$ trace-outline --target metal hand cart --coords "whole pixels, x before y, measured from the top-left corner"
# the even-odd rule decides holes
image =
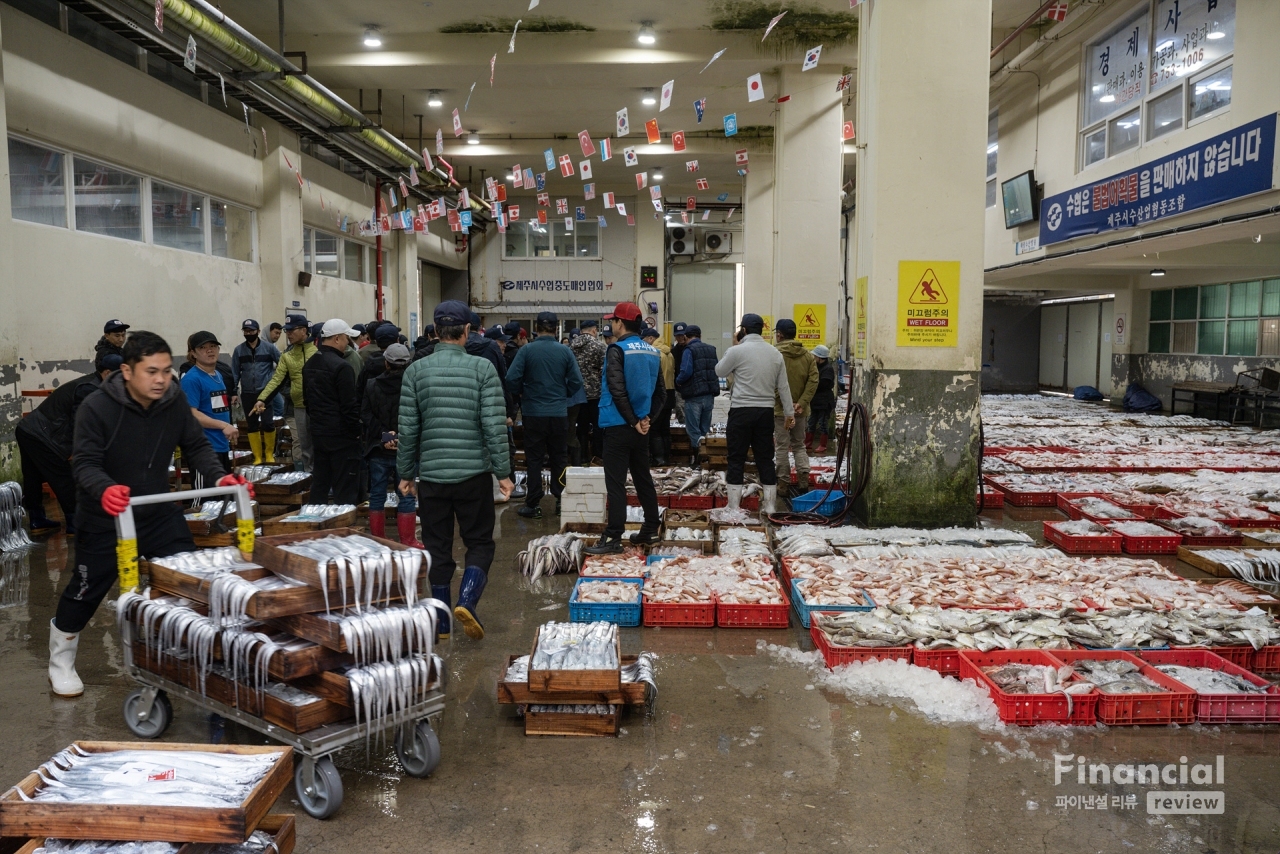
[[[262,718],[201,694],[177,682],[137,666],[133,659],[134,626],[125,622],[123,642],[127,674],[142,686],[128,695],[123,706],[124,723],[135,736],[147,739],[160,738],[174,719],[170,694],[293,748],[302,757],[295,765],[295,791],[304,810],[314,818],[325,819],[335,814],[343,803],[343,783],[332,757],[337,751],[395,727],[394,750],[407,775],[420,778],[429,776],[439,764],[441,751],[434,724],[443,712],[446,674],[442,662],[437,666],[438,680],[422,701],[373,723],[331,723],[303,733],[294,733]],[[235,493],[240,520],[249,519],[248,551],[252,553],[253,531],[248,492],[242,485],[144,496],[131,499],[129,508],[116,519],[120,541],[121,589],[125,589],[125,566],[132,545],[132,590],[137,584],[137,553],[131,507]],[[247,541],[242,535],[239,546],[243,551]]]

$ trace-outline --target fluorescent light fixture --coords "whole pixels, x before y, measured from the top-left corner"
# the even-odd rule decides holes
[[[427,104],[430,107],[439,107],[443,105],[440,90],[433,89],[429,90]]]
[[[998,150],[998,143],[993,143],[988,146],[986,150],[987,154],[996,153]]]
[[[1153,277],[1162,277],[1166,275],[1166,271],[1162,268],[1155,268],[1150,271],[1150,275]]]
[[[640,44],[648,46],[656,43],[656,34],[652,26],[651,22],[642,22],[642,26],[639,32],[637,39]]]
[[[515,177],[514,174],[508,174],[505,179],[506,181],[510,182],[514,182]]]
[[[374,48],[381,47],[383,43],[382,37],[379,28],[370,26],[365,29],[363,36],[363,44],[367,47]]]
[[[1115,295],[1113,292],[1109,294],[1103,294],[1075,297],[1051,299],[1041,301],[1041,306],[1045,305],[1099,301],[1114,299]]]
[[[481,140],[478,132],[473,130],[468,133],[466,141],[468,145],[479,145]]]
[[[659,181],[663,180],[663,174],[659,169],[654,172],[652,177],[654,181]]]
[[[657,100],[655,96],[655,90],[651,88],[645,88],[643,92],[641,103],[646,106],[651,106],[657,103]]]
[[[1225,37],[1225,33],[1221,31],[1215,31],[1208,34],[1207,37],[1210,40],[1217,40]]]
[[[1099,99],[1100,103],[1113,103],[1116,99],[1114,95],[1108,94],[1103,96]]]

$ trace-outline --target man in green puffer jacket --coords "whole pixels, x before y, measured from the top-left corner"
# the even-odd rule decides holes
[[[802,495],[809,491],[810,466],[804,440],[805,428],[810,411],[810,404],[818,386],[818,372],[814,356],[796,339],[797,327],[793,319],[783,317],[774,325],[777,341],[776,348],[782,353],[792,400],[791,410],[786,412],[776,394],[774,403],[776,464],[780,494],[787,495],[790,482],[790,452],[794,454],[797,477],[797,494]],[[791,428],[785,425],[786,417],[794,417]]]
[[[430,579],[433,597],[448,606],[456,563],[452,556],[455,517],[466,549],[466,566],[453,614],[469,637],[480,640],[485,632],[475,613],[496,549],[493,535],[495,516],[492,477],[496,472],[504,475],[499,484],[505,501],[512,491],[504,390],[495,367],[485,358],[469,355],[464,348],[470,329],[470,309],[461,301],[449,300],[436,307],[434,319],[439,341],[433,353],[406,368],[400,398],[397,467],[402,494],[417,494],[423,541],[431,558]],[[438,634],[449,634],[448,610],[438,620]]]

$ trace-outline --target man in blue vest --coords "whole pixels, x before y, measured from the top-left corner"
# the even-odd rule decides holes
[[[622,540],[626,519],[626,478],[629,471],[644,512],[644,526],[630,538],[633,544],[651,544],[657,542],[660,519],[656,492],[649,468],[649,433],[652,418],[663,410],[666,392],[661,376],[659,351],[639,337],[642,326],[642,313],[635,303],[622,302],[608,318],[619,337],[607,348],[599,408],[599,425],[605,436],[603,457],[607,496],[607,526],[598,544],[584,550],[591,555],[618,554],[624,549]]]

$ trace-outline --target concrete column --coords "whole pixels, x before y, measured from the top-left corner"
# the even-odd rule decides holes
[[[315,306],[309,304],[306,290],[297,286],[297,273],[303,269],[303,223],[301,195],[294,170],[285,161],[286,154],[295,167],[302,161],[296,136],[274,122],[259,117],[268,129],[268,150],[262,164],[263,180],[263,204],[258,216],[259,251],[262,274],[262,317],[274,318],[282,316],[295,299],[305,308],[314,311]]]
[[[1110,378],[1110,388],[1100,389],[1116,403],[1122,398],[1129,384],[1137,378],[1133,354],[1142,351],[1135,347],[1134,337],[1139,326],[1135,312],[1137,287],[1132,281],[1124,287],[1116,287],[1113,315],[1113,329],[1102,329],[1103,333],[1112,332],[1112,353],[1111,364],[1100,366],[1101,376]],[[1120,328],[1120,318],[1123,318],[1123,333]]]
[[[413,232],[396,231],[395,260],[396,272],[392,298],[388,304],[386,316],[397,324],[405,335],[409,337],[410,327],[410,314],[419,312],[419,267],[417,259],[417,235]],[[419,316],[417,334],[421,334],[422,323]]]
[[[970,0],[959,15],[952,0],[920,0],[910,3],[870,0],[862,5],[859,37],[857,210],[855,226],[857,277],[868,280],[868,357],[856,366],[855,387],[870,416],[873,451],[871,482],[859,503],[858,513],[872,525],[915,524],[930,526],[971,523],[977,479],[983,266],[985,153],[991,0]],[[943,345],[910,346],[899,330],[907,311],[944,310],[955,334]],[[918,297],[911,294],[932,267],[935,279]],[[906,281],[900,297],[900,269]],[[936,296],[940,281],[946,297]]]
[[[646,197],[636,196],[628,208],[629,213],[634,214],[636,224],[633,229],[626,225],[626,220],[616,216],[608,216],[609,230],[620,226],[633,232],[635,243],[635,265],[630,289],[624,286],[622,292],[616,296],[618,300],[626,299],[628,294],[633,294],[645,315],[649,316],[647,303],[655,301],[658,305],[658,328],[662,332],[662,324],[676,320],[668,315],[665,262],[665,221],[662,216],[654,217],[655,212]],[[655,290],[642,291],[641,269],[644,265],[657,267]]]
[[[743,221],[744,253],[744,287],[742,313],[751,312],[771,316],[773,309],[774,252],[775,243],[774,222],[774,194],[775,186],[773,157],[757,157],[759,162],[751,163],[745,183]]]
[[[21,416],[22,405],[18,353],[18,312],[13,310],[0,311],[0,482],[18,479],[19,464],[13,432]],[[9,177],[8,144],[0,147],[0,174],[3,178],[3,184],[0,188],[0,304],[13,308],[19,304],[18,284],[12,274],[11,261],[12,220],[10,195],[8,191]],[[7,139],[7,127],[3,60],[0,50],[0,140]],[[0,32],[0,48],[3,44],[3,34]]]

